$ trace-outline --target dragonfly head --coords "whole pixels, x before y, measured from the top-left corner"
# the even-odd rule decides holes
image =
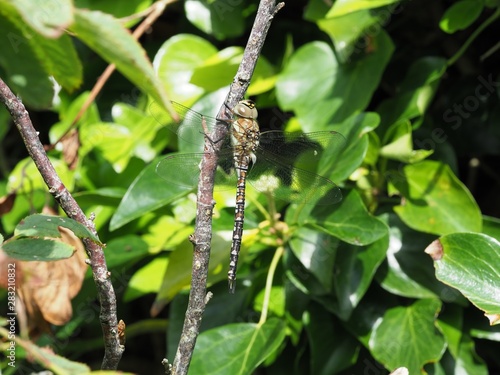
[[[241,117],[251,119],[257,119],[258,115],[258,111],[257,110],[254,102],[250,100],[242,100],[235,106],[233,110],[233,114],[239,117]]]

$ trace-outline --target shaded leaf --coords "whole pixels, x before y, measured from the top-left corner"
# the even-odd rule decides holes
[[[441,29],[442,30],[450,34],[454,33],[459,30],[463,30],[470,26],[479,16],[483,9],[484,5],[482,1],[472,0],[462,0],[456,2],[450,6],[442,17],[439,24]]]

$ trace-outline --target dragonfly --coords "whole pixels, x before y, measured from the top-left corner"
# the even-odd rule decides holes
[[[269,131],[261,132],[257,121],[258,113],[254,102],[250,100],[241,100],[230,112],[230,120],[222,120],[203,115],[176,102],[172,102],[173,107],[181,119],[178,124],[170,122],[166,127],[186,142],[195,144],[203,141],[221,120],[228,125],[228,137],[223,140],[209,140],[213,142],[223,142],[218,158],[218,171],[216,177],[216,185],[236,187],[234,222],[228,274],[228,284],[230,293],[235,293],[237,265],[242,241],[244,221],[246,186],[248,181],[257,190],[282,201],[309,204],[336,204],[342,199],[341,190],[334,182],[309,170],[313,166],[317,166],[325,152],[333,156],[345,146],[345,139],[340,133],[333,131],[323,131],[308,133],[290,133],[279,131]],[[197,185],[200,171],[199,165],[204,153],[182,153],[167,156],[156,165],[156,173],[170,183],[192,189]],[[165,111],[154,101],[150,106],[150,112],[160,122],[165,122]]]

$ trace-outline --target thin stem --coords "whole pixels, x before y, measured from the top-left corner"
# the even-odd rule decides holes
[[[270,299],[273,280],[280,258],[284,255],[284,246],[279,246],[276,250],[270,265],[266,280],[265,293],[264,295],[262,311],[260,319],[258,323],[260,325],[264,324],[267,318],[267,314],[268,312]]]
[[[25,144],[30,156],[54,198],[69,217],[84,225],[92,232],[97,235],[93,221],[86,218],[84,213],[65,186],[57,174],[46,153],[37,133],[23,104],[12,92],[4,81],[0,79],[0,102],[4,103],[10,114]],[[118,326],[116,304],[116,296],[110,278],[111,274],[108,270],[103,250],[100,246],[88,239],[82,239],[89,259],[101,307],[99,316],[104,339],[105,353],[101,368],[109,370],[116,369],[121,358],[124,348],[120,343],[117,331]]]
[[[465,52],[473,41],[478,37],[480,33],[500,16],[500,8],[496,8],[498,9],[484,22],[473,32],[467,40],[457,52],[456,54],[449,59],[447,65],[450,66],[454,64]]]
[[[195,229],[192,239],[194,246],[191,287],[188,304],[183,327],[179,344],[173,364],[172,375],[183,375],[187,374],[194,349],[199,332],[206,303],[206,287],[212,235],[213,193],[217,163],[217,155],[221,147],[221,142],[213,144],[207,139],[224,139],[228,132],[227,123],[223,120],[227,118],[227,108],[234,108],[238,101],[242,99],[248,87],[259,56],[272,21],[275,15],[284,5],[273,0],[261,0],[254,24],[244,52],[243,58],[229,91],[228,95],[217,116],[220,121],[213,133],[206,139],[205,150],[201,164],[197,198],[197,213]]]

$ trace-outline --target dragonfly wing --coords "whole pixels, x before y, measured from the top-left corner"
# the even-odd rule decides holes
[[[251,169],[248,180],[253,187],[259,191],[273,195],[276,199],[288,202],[293,202],[309,204],[326,204],[326,205],[338,203],[342,198],[341,190],[335,183],[328,179],[310,171],[295,167],[289,164],[285,164],[281,161],[275,158],[268,158],[269,155],[261,154],[258,155],[256,164]]]
[[[268,158],[276,158],[284,164],[293,164],[300,168],[307,170],[315,170],[319,162],[327,158],[330,160],[336,156],[345,146],[346,140],[340,133],[333,131],[326,131],[307,133],[289,133],[278,131],[269,131],[261,134],[260,143],[260,148],[262,152],[266,154]]]
[[[204,154],[202,153],[192,153],[188,154],[182,153],[180,154],[172,154],[159,161],[156,167],[157,174],[169,183],[183,187],[187,189],[193,189],[199,184],[200,164]],[[236,178],[232,164],[232,153],[226,151],[219,154],[218,166],[215,179],[216,190],[227,190],[236,187]]]
[[[304,134],[288,133],[277,131],[263,132],[260,141],[260,146],[257,153],[257,162],[252,169],[250,182],[261,191],[268,189],[262,187],[260,182],[264,181],[274,189],[273,195],[281,200],[305,203],[324,204],[333,204],[339,202],[342,196],[340,189],[334,182],[315,173],[318,169],[320,164],[326,157],[330,157],[342,150],[345,144],[345,139],[340,133],[328,131]],[[319,197],[323,198],[318,202],[317,201]]]
[[[206,132],[212,132],[216,124],[217,120],[213,117],[205,116],[178,103],[172,102],[172,106],[180,118],[180,120],[177,124],[159,103],[153,101],[149,106],[148,111],[159,123],[163,124],[170,131],[178,136],[182,141],[195,146],[194,148],[188,148],[191,150],[202,150],[204,145]]]

